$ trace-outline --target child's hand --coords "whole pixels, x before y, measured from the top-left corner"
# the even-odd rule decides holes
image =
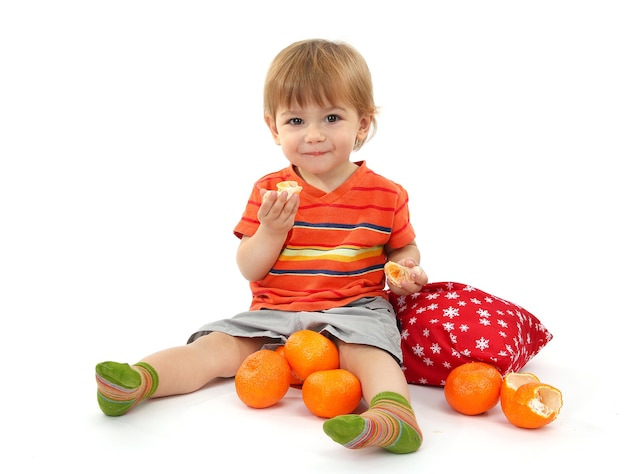
[[[260,224],[264,227],[267,232],[281,233],[285,234],[290,231],[293,226],[295,220],[295,216],[299,205],[299,194],[290,195],[286,192],[277,193],[279,192],[262,189],[261,192],[262,202],[257,214]]]
[[[400,295],[406,295],[419,292],[423,286],[428,282],[428,277],[422,268],[412,259],[408,258],[400,262],[395,262],[395,269],[392,261],[385,268],[388,279],[389,289],[394,293]]]

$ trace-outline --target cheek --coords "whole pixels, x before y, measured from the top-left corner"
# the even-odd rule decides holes
[[[284,147],[289,148],[293,148],[297,146],[299,142],[299,138],[297,134],[293,133],[283,133],[279,135],[281,145]]]
[[[345,134],[342,138],[341,142],[337,146],[342,148],[344,150],[348,150],[352,151],[353,150],[356,139],[358,139],[358,136],[353,135],[349,134]]]

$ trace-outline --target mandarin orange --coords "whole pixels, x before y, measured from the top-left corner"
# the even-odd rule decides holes
[[[501,408],[508,421],[515,426],[522,428],[533,429],[542,427],[554,421],[557,417],[563,404],[562,393],[556,388],[550,385],[539,382],[538,378],[532,374],[508,374],[504,379],[503,386],[508,387],[501,392],[505,398],[501,398]],[[523,383],[524,380],[530,380]]]
[[[291,375],[290,380],[290,385],[294,386],[299,387],[302,385],[303,381],[297,377],[293,371],[290,366],[290,371]],[[284,345],[283,345],[276,347],[275,351],[281,355],[281,356],[285,357],[285,350]]]
[[[400,287],[402,284],[402,282],[412,282],[413,280],[410,269],[397,263],[392,261],[388,261],[384,266],[384,272],[390,284]]]
[[[295,374],[300,380],[305,381],[308,376],[314,372],[322,370],[339,369],[339,355],[337,347],[329,338],[317,332],[310,330],[301,330],[295,332],[289,336],[284,346],[284,355],[289,365]]]
[[[527,383],[536,383],[540,382],[539,378],[534,374],[526,372],[510,372],[503,377],[503,380],[500,393],[500,404],[503,412],[505,408],[512,400],[515,393],[519,387]]]
[[[503,378],[497,368],[492,365],[482,362],[469,362],[456,367],[448,374],[444,387],[444,396],[449,405],[458,412],[467,415],[477,415],[485,412],[494,407],[498,402]]]
[[[261,349],[248,356],[241,365],[235,375],[235,386],[236,392],[241,401],[252,408],[264,408],[274,405],[284,397],[290,386],[291,370],[285,358],[273,350]]]
[[[299,194],[303,188],[298,185],[297,181],[283,181],[276,184],[276,189],[279,194],[285,191],[290,195],[296,193],[294,194]]]
[[[344,369],[333,369],[329,370],[323,370],[314,372],[307,377],[302,386],[302,398],[305,405],[312,413],[320,417],[326,418],[330,418],[351,413],[357,408],[361,400],[362,392],[360,381],[355,375]]]

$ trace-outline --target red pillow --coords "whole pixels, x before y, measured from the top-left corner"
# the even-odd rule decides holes
[[[519,370],[530,360],[552,339],[552,335],[535,316],[519,306],[468,285],[451,282],[439,282],[426,284],[421,292],[407,296],[399,296],[389,292],[390,300],[396,310],[402,336],[403,368],[408,383],[426,385],[443,386],[450,370],[464,363],[474,361],[486,362],[496,366],[502,375]]]

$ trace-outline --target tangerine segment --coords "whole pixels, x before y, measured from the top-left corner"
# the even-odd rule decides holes
[[[536,375],[526,372],[511,372],[504,376],[501,388],[500,397],[500,403],[503,410],[509,404],[519,387],[528,383],[539,383],[540,381]]]
[[[560,391],[554,387],[540,382],[531,382],[520,386],[515,392],[512,398],[508,404],[502,407],[505,416],[509,422],[516,426],[521,428],[534,429],[542,427],[550,423],[556,419],[562,406],[562,395]]]
[[[279,195],[283,192],[287,192],[289,197],[294,194],[298,194],[302,191],[302,187],[298,185],[297,181],[283,181],[276,184],[276,190]],[[269,191],[263,195],[263,201],[269,197]]]
[[[317,332],[310,330],[299,330],[290,335],[284,345],[284,355],[289,365],[295,374],[300,380],[305,381],[308,376],[314,372],[322,370],[329,370],[339,368],[339,355],[337,347],[329,338]]]
[[[264,408],[274,405],[284,397],[290,387],[291,371],[289,365],[283,356],[273,350],[261,349],[245,358],[235,375],[235,386],[236,392],[241,401],[252,408]]]
[[[302,386],[302,398],[305,405],[312,413],[320,417],[327,418],[332,418],[336,416],[352,413],[358,406],[362,397],[362,389],[359,379],[352,373],[344,369],[334,369],[315,372],[308,376]]]
[[[488,363],[474,361],[457,366],[448,374],[444,387],[444,396],[449,405],[458,412],[467,415],[477,415],[485,412],[494,407],[498,402],[500,395],[502,383],[502,376],[496,367]]]
[[[277,183],[276,188],[278,193],[285,191],[290,195],[295,193],[299,193],[302,191],[302,187],[298,185],[297,181],[284,181]]]

